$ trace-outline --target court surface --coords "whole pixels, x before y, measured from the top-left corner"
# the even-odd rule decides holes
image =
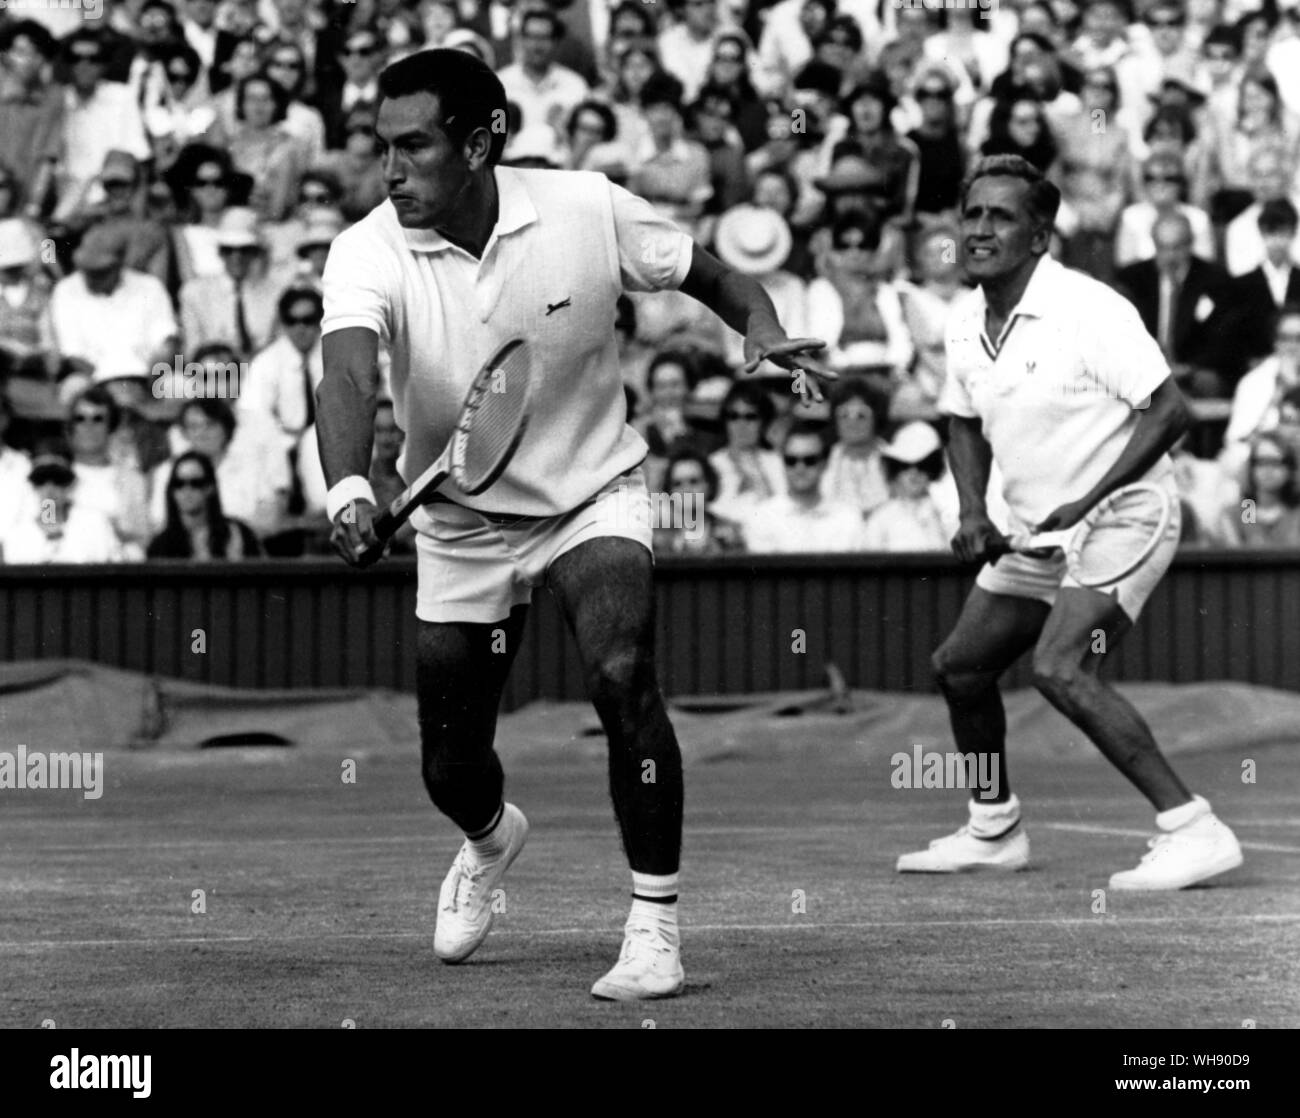
[[[103,798],[86,802],[78,791],[5,793],[0,838],[0,1025],[278,1027],[396,1026],[681,1027],[1188,1027],[1300,1027],[1300,758],[1293,743],[1257,751],[1258,781],[1243,785],[1236,756],[1205,752],[1176,759],[1190,785],[1206,792],[1246,846],[1248,862],[1215,887],[1161,895],[1096,894],[1113,871],[1135,865],[1154,823],[1147,805],[1105,764],[1014,758],[1012,775],[1026,808],[1035,866],[1015,875],[938,877],[894,875],[894,857],[954,828],[964,814],[961,791],[895,789],[886,764],[835,759],[833,748],[785,757],[729,758],[689,764],[682,916],[687,993],[677,1000],[628,1006],[594,1002],[587,989],[617,957],[629,885],[606,795],[603,767],[594,757],[507,758],[508,793],[533,823],[529,845],[505,881],[504,908],[487,943],[467,965],[445,967],[431,953],[437,888],[458,843],[452,829],[427,803],[409,750],[277,748],[110,754]],[[355,784],[340,779],[347,758],[357,761]]]

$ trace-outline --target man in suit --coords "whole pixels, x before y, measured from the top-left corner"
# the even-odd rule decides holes
[[[338,57],[346,80],[318,88],[317,103],[325,123],[326,147],[335,151],[346,146],[348,117],[354,110],[362,108],[378,109],[378,75],[385,65],[384,46],[377,32],[367,26],[349,32],[344,39]]]
[[[1193,254],[1193,231],[1186,216],[1176,211],[1159,219],[1153,229],[1156,258],[1131,265],[1119,271],[1116,286],[1134,304],[1147,330],[1156,338],[1182,391],[1191,397],[1220,398],[1228,392],[1228,380],[1223,371],[1228,355],[1222,332],[1228,305],[1229,279],[1220,267]]]
[[[1286,197],[1263,202],[1258,218],[1258,226],[1264,246],[1264,259],[1255,269],[1230,281],[1225,336],[1235,360],[1230,371],[1234,382],[1252,365],[1272,352],[1273,325],[1277,314],[1284,305],[1300,305],[1300,269],[1291,258],[1291,247],[1297,235],[1300,217],[1294,204]]]

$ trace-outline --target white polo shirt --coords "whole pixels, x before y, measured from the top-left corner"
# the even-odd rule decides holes
[[[487,512],[554,517],[573,509],[646,457],[647,446],[628,424],[614,328],[616,301],[622,290],[651,291],[680,287],[690,268],[694,242],[647,203],[593,172],[530,170],[497,167],[499,217],[480,261],[431,230],[404,230],[388,200],[334,240],[325,270],[323,334],[352,326],[373,329],[392,350],[391,383],[397,423],[408,435],[399,469],[408,482],[432,464],[447,443],[471,380],[494,350],[514,335],[528,340],[533,360],[533,411],[527,432],[503,476],[481,495],[469,499],[449,480],[440,491],[462,505]]]
[[[1168,364],[1131,303],[1107,286],[1043,256],[996,345],[985,333],[986,298],[979,288],[958,297],[946,326],[947,376],[937,404],[943,413],[979,420],[1003,479],[1003,492],[1011,513],[1025,526],[1034,526],[1062,504],[1084,497],[1118,459],[1152,393],[1170,375]],[[1170,474],[1173,465],[1166,454],[1148,473],[1147,480]]]

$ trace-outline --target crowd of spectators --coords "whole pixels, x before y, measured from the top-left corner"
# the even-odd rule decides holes
[[[680,292],[623,297],[616,322],[630,420],[648,441],[657,551],[694,554],[946,550],[958,513],[935,404],[944,376],[944,318],[963,288],[956,204],[963,173],[981,154],[1018,153],[1044,170],[1064,195],[1051,252],[1130,298],[1211,429],[1175,451],[1187,545],[1300,547],[1300,6],[1249,0],[807,0],[548,0],[112,0],[95,21],[79,6],[6,7],[0,19],[0,558],[11,563],[305,555],[323,551],[327,534],[313,395],[322,375],[320,277],[332,238],[386,198],[374,137],[380,70],[395,58],[436,45],[470,51],[497,71],[510,99],[508,165],[599,172],[644,197],[770,294],[789,335],[822,337],[841,380],[824,403],[807,403],[772,366],[741,378],[742,339]],[[402,438],[389,403],[378,410],[372,481],[381,499],[399,491]],[[995,477],[989,507],[1006,526]]]

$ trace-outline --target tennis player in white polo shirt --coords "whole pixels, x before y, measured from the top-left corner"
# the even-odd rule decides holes
[[[506,339],[521,335],[532,346],[534,410],[524,439],[500,480],[474,499],[443,485],[441,501],[418,510],[417,679],[424,784],[433,800],[467,835],[440,892],[434,952],[447,963],[464,961],[485,940],[492,919],[492,893],[524,844],[528,823],[503,796],[503,771],[493,743],[499,701],[534,587],[549,585],[574,632],[590,692],[608,736],[611,793],[633,879],[633,900],[620,960],[591,990],[596,997],[620,1000],[672,996],[683,988],[676,910],[683,802],[681,758],[654,673],[649,500],[640,468],[648,447],[628,425],[614,329],[617,298],[624,292],[681,288],[745,336],[745,357],[829,376],[812,355],[822,343],[787,338],[759,284],[725,268],[644,202],[595,173],[499,168],[507,98],[493,72],[465,51],[438,49],[410,55],[382,72],[376,133],[389,199],[333,242],[324,276],[324,379],[318,394],[318,428],[336,550],[351,563],[374,540],[375,501],[367,483],[381,339],[389,347],[395,414],[407,440],[400,471],[409,482],[435,460],[447,441],[469,384],[486,358]]]
[[[961,520],[952,548],[964,562],[989,558],[1006,539],[989,518],[984,499],[992,460],[1002,473],[1012,532],[1070,528],[1111,491],[1137,481],[1156,482],[1176,493],[1168,451],[1191,420],[1159,349],[1130,304],[1107,286],[1055,262],[1046,253],[1060,198],[1058,188],[1020,156],[995,156],[979,160],[963,185],[961,227],[965,265],[978,287],[957,302],[947,324],[947,378],[938,405],[950,418],[949,457],[960,496]],[[1023,869],[1030,854],[1017,800],[1008,783],[1005,753],[1006,720],[998,683],[1000,674],[1032,646],[1035,685],[1048,701],[1079,727],[1156,808],[1158,835],[1136,868],[1110,877],[1111,889],[1179,889],[1233,868],[1243,861],[1238,841],[1201,796],[1193,796],[1160,752],[1150,730],[1133,707],[1097,675],[1106,651],[1112,651],[1135,620],[1177,550],[1178,516],[1145,564],[1104,591],[1073,584],[1061,559],[1008,554],[983,566],[955,628],[932,658],[959,752],[994,755],[1001,785],[989,800],[971,799],[967,825],[898,861],[900,872],[952,872],[984,868]]]

